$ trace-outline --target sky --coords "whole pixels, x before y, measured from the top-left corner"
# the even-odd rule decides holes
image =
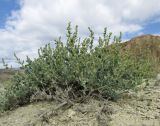
[[[13,10],[17,10],[21,8],[18,7],[20,7],[18,1],[16,0],[0,0],[0,26],[1,30],[3,27],[4,29],[5,23],[6,22],[8,17],[10,17]]]
[[[79,27],[79,36],[86,36],[89,34],[88,27],[92,28],[97,36],[102,34],[104,27],[108,28],[109,32],[113,32],[114,35],[118,35],[121,31],[123,34],[123,40],[127,40],[139,35],[147,34],[151,34],[160,35],[160,0],[0,0],[0,59],[5,58],[8,63],[13,66],[17,66],[13,53],[15,52],[20,59],[25,59],[26,55],[33,58],[37,56],[37,49],[42,46],[50,42],[54,44],[53,40],[60,36],[65,37],[66,27],[68,22],[71,22],[73,27],[77,24]],[[0,63],[0,68],[2,65]]]

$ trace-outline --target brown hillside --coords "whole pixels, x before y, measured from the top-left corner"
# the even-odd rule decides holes
[[[140,54],[144,56],[147,54],[146,51],[151,53],[151,57],[159,60],[157,61],[160,61],[160,36],[148,35],[144,35],[142,36],[136,37],[126,42],[124,42],[124,46],[127,48],[128,48],[133,51],[136,56],[139,56]]]

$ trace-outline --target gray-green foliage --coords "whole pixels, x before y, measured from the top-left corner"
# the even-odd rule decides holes
[[[143,78],[148,76],[150,71],[148,62],[146,63],[147,59],[142,60],[138,61],[131,57],[129,50],[123,48],[121,41],[121,33],[119,37],[114,37],[113,42],[111,42],[112,33],[107,33],[107,29],[105,27],[103,36],[98,38],[98,44],[94,37],[94,33],[89,27],[90,35],[82,40],[78,36],[78,27],[76,26],[73,33],[69,22],[67,29],[67,41],[65,45],[60,38],[55,41],[55,48],[52,48],[50,44],[48,44],[44,47],[41,47],[38,51],[38,57],[32,61],[28,56],[25,64],[17,58],[18,62],[22,65],[23,71],[16,74],[13,79],[11,87],[7,90],[5,94],[6,102],[4,103],[0,103],[0,107],[5,105],[5,109],[9,109],[16,105],[21,105],[29,102],[30,96],[37,90],[42,90],[49,94],[56,95],[56,90],[60,89],[65,92],[67,89],[71,89],[68,92],[68,97],[72,100],[80,97],[82,98],[89,94],[91,95],[94,94],[100,95],[105,98],[109,98],[116,99],[117,95],[125,90],[134,88],[136,85],[140,84]]]

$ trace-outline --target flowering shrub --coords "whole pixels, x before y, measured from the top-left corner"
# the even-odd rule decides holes
[[[104,98],[116,99],[118,95],[124,91],[124,90],[133,89],[136,85],[141,84],[142,79],[148,77],[150,72],[150,65],[147,59],[142,59],[138,61],[133,58],[131,52],[123,47],[121,41],[121,34],[117,38],[116,35],[111,43],[112,33],[107,33],[106,27],[104,30],[103,36],[98,38],[98,43],[95,44],[96,40],[94,38],[94,32],[89,28],[90,35],[82,40],[78,36],[78,26],[76,26],[73,33],[69,22],[67,29],[67,35],[66,44],[62,42],[61,38],[55,40],[55,45],[54,49],[49,43],[45,47],[41,47],[38,51],[38,57],[32,61],[28,56],[25,65],[18,57],[17,60],[22,66],[23,72],[18,72],[12,80],[12,84],[7,90],[5,94],[5,102],[0,102],[1,108],[5,109],[9,109],[17,105],[21,105],[25,104],[29,102],[31,96],[38,90],[46,92],[46,94],[53,96],[57,100],[62,99],[64,100],[77,101],[75,102],[84,100],[86,96],[93,96],[98,95]]]

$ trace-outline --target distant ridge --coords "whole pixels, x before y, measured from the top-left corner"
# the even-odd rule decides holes
[[[152,35],[148,34],[150,35],[144,35],[133,38],[130,40],[123,43],[125,47],[130,49],[130,50],[134,51],[135,56],[136,55],[139,55],[140,51],[142,53],[144,53],[143,55],[145,55],[145,49],[146,50],[150,51],[151,52],[151,56],[159,60],[160,62],[160,36],[156,35]]]

